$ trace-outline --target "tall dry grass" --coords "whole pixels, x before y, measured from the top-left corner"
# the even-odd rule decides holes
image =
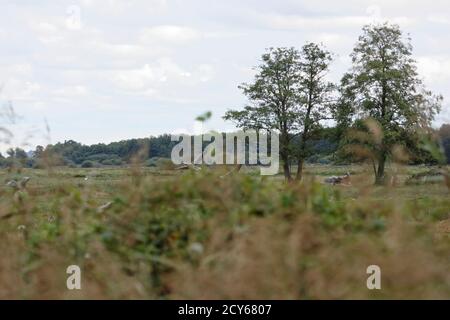
[[[325,186],[311,179],[299,184],[286,184],[277,179],[263,179],[258,176],[235,174],[222,177],[224,173],[205,169],[201,171],[177,173],[164,178],[145,173],[136,164],[126,175],[123,171],[114,183],[101,172],[87,180],[71,177],[73,171],[36,171],[26,190],[0,189],[0,298],[49,299],[106,299],[165,299],[180,298],[233,299],[426,298],[450,298],[449,251],[450,244],[445,222],[449,217],[450,200],[444,190],[441,196],[434,198],[410,199],[396,195],[396,188],[372,187],[362,182],[369,180],[361,175],[361,186],[349,192],[338,187]],[[69,291],[66,287],[66,267],[73,264],[80,265],[82,272],[82,291]],[[366,267],[373,264],[380,265],[382,273],[382,290],[369,291],[366,286]],[[10,178],[4,172],[2,178]]]

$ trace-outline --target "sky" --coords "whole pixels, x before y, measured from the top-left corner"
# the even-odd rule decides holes
[[[265,48],[283,46],[300,48],[306,41],[322,43],[336,55],[328,78],[337,82],[350,65],[349,56],[363,26],[369,23],[387,21],[398,24],[406,34],[410,34],[420,75],[429,89],[444,95],[443,109],[434,124],[450,123],[450,4],[447,0],[420,1],[412,0],[350,0],[346,1],[242,0],[217,1],[213,0],[40,0],[0,0],[0,103],[4,106],[12,105],[17,116],[14,121],[0,117],[0,128],[7,128],[14,136],[7,140],[0,130],[1,150],[8,146],[15,145],[31,148],[38,144],[45,144],[72,139],[87,144],[120,140],[181,131],[195,132],[200,129],[193,119],[206,111],[212,111],[213,117],[207,124],[207,129],[222,130],[234,130],[233,124],[221,120],[226,109],[243,107],[247,101],[237,87],[240,83],[251,81],[254,73],[252,67],[257,65]]]

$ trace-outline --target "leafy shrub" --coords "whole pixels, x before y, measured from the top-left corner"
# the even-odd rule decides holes
[[[113,163],[112,159],[104,159],[106,160],[102,160],[101,163],[101,164],[106,165],[113,165]]]
[[[115,166],[122,165],[123,161],[119,158],[115,158],[111,160],[112,164],[113,165],[117,165]]]
[[[333,163],[333,157],[332,155],[328,155],[324,156],[319,154],[316,154],[309,157],[308,156],[307,162],[310,163],[318,164],[322,164],[324,165]]]
[[[156,167],[158,162],[161,158],[157,157],[153,157],[151,158],[147,160],[146,159],[145,165],[148,167]]]
[[[94,162],[89,160],[85,160],[81,165],[82,168],[91,168],[95,167],[95,163]]]
[[[170,170],[174,169],[175,166],[174,165],[171,160],[167,158],[154,157],[149,159],[148,159],[145,164],[149,167],[157,167],[161,169]]]

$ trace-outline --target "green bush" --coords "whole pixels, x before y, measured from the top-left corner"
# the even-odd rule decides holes
[[[147,160],[146,159],[145,165],[148,167],[157,167],[157,165],[158,161],[162,158],[158,157],[153,157],[151,158]]]
[[[95,163],[93,161],[87,160],[85,161],[81,164],[82,169],[83,168],[91,168],[95,167]]]
[[[169,170],[174,168],[175,167],[171,160],[167,158],[154,157],[149,159],[145,162],[146,167],[147,166],[150,167],[157,167],[161,169],[164,169]]]
[[[106,160],[102,160],[101,163],[102,164],[107,166],[112,165],[113,165],[113,160],[111,159],[104,159]]]

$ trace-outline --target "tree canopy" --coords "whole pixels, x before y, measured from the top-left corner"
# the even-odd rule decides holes
[[[416,63],[412,56],[412,48],[409,37],[404,37],[399,26],[386,24],[365,26],[361,35],[351,55],[352,61],[352,69],[343,76],[341,83],[341,100],[337,107],[337,120],[349,125],[359,120],[370,118],[374,120],[380,128],[380,140],[371,146],[376,155],[374,161],[378,162],[374,168],[377,183],[383,183],[385,178],[385,162],[392,152],[392,148],[396,145],[408,146],[417,134],[423,130],[429,130],[432,121],[441,108],[442,96],[434,94],[430,91],[426,90],[417,72]]]
[[[238,127],[243,129],[270,130],[277,130],[280,134],[280,154],[283,164],[283,168],[286,179],[291,180],[290,163],[291,159],[298,158],[298,165],[297,178],[301,180],[303,163],[307,155],[308,140],[312,137],[316,129],[320,128],[320,121],[328,117],[330,102],[330,94],[334,86],[324,80],[331,60],[331,54],[320,46],[313,43],[306,43],[299,52],[296,48],[271,48],[263,55],[261,64],[255,68],[257,72],[253,82],[242,84],[240,88],[251,104],[246,106],[241,110],[230,110],[225,114],[224,118],[235,122]],[[300,136],[300,141],[297,146],[292,144],[293,138]]]

